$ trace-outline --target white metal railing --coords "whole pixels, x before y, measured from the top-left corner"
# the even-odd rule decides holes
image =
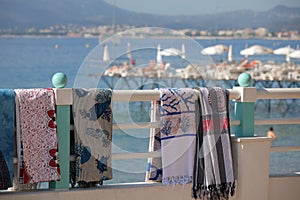
[[[159,90],[113,90],[113,102],[122,102],[145,101],[158,101],[160,96]],[[258,89],[256,95],[256,99],[293,99],[300,98],[300,88],[266,88],[264,89]],[[114,124],[112,128],[116,130],[121,129],[138,129],[159,128],[160,126],[159,122],[142,122],[138,123],[134,123]],[[288,119],[284,118],[278,118],[276,119],[256,119],[254,122],[255,125],[263,125],[286,124],[300,124],[300,118],[292,118]],[[119,154],[112,157],[116,159],[135,158],[160,157],[160,152],[145,152],[143,153],[135,153],[131,155]],[[271,150],[272,152],[295,151],[300,151],[300,146],[289,146],[287,147],[272,147]],[[240,91],[233,89],[229,89],[230,94],[229,99],[235,101],[239,100],[241,96]],[[240,125],[240,120],[231,120],[230,123],[231,126],[236,126]]]
[[[113,90],[112,99],[113,102],[128,102],[151,101],[158,101],[160,97],[160,94],[158,90]],[[257,89],[256,99],[291,99],[300,98],[300,88],[270,88],[266,89]],[[113,124],[113,130],[140,129],[160,128],[160,122],[139,122],[137,123],[123,123]],[[160,157],[160,151],[156,151],[154,152],[128,153],[114,153],[112,156],[113,159],[124,159],[139,158]],[[72,88],[65,88],[63,89],[55,89],[56,97],[56,101],[57,105],[72,105]],[[255,125],[263,125],[286,124],[300,124],[300,118],[292,118],[288,119],[282,118],[278,118],[276,119],[256,119],[254,122]],[[300,146],[287,147],[272,147],[271,150],[272,152],[295,151],[300,151]],[[240,90],[229,89],[230,94],[229,97],[230,100],[238,101],[242,95]],[[240,120],[231,120],[230,123],[231,126],[236,126],[240,125]],[[70,129],[72,130],[75,128],[71,125]],[[17,162],[16,157],[13,162]]]
[[[160,97],[160,94],[158,90],[113,90],[112,99],[113,102],[128,102],[151,101],[158,101]],[[254,91],[256,92],[250,94],[251,98],[255,101],[258,99],[300,99],[300,88],[283,88],[279,89],[275,88],[265,89],[257,89],[253,88],[252,92]],[[160,122],[139,122],[137,123],[121,123],[113,124],[113,130],[138,129],[143,129],[160,128]],[[128,153],[112,153],[112,159],[133,159],[140,158],[161,157],[161,151],[156,151],[152,152]],[[72,105],[72,88],[64,88],[62,89],[55,89],[56,100],[56,104],[59,105],[68,106]],[[254,125],[260,125],[283,124],[300,124],[300,118],[285,119],[285,118],[275,119],[258,119],[254,121]],[[230,100],[243,102],[247,98],[247,91],[239,88],[229,89],[230,94],[229,96]],[[279,147],[272,147],[271,150],[273,152],[296,151],[300,151],[300,146],[281,146]],[[242,123],[238,120],[231,120],[230,123],[231,126],[238,126]],[[74,161],[75,157],[71,155],[70,160]],[[71,123],[70,130],[74,129],[74,127]],[[17,158],[15,158],[13,163],[17,163]]]
[[[151,101],[159,101],[160,99],[160,92],[157,90],[113,90],[112,101],[115,102],[130,102]],[[139,122],[137,123],[123,123],[113,124],[113,128],[114,130],[118,130],[123,129],[121,130],[130,129],[140,129],[159,128],[160,126],[160,122]],[[115,154],[115,152],[112,156],[113,159],[129,159],[157,157],[161,157],[161,152],[159,151],[155,151],[151,152],[131,153],[121,153]],[[240,96],[239,92],[231,89],[229,89],[230,94],[229,97],[231,99],[238,99],[241,97]],[[229,123],[232,125],[239,125],[240,122],[237,120],[233,120]],[[195,90],[195,94],[199,91]]]
[[[263,88],[265,89],[261,89],[257,90],[257,99],[300,99],[300,88]],[[295,124],[300,124],[300,118],[288,118],[290,119],[282,118],[278,118],[274,119],[265,119],[255,120],[254,123],[256,125],[276,125],[280,124],[281,125],[286,124],[290,125]],[[278,146],[274,147],[275,146],[271,147],[271,152],[283,152],[300,151],[300,146]]]
[[[115,102],[128,102],[151,101],[158,101],[160,97],[160,94],[158,90],[113,90],[112,101]],[[258,89],[256,95],[255,99],[293,99],[300,98],[300,88],[266,88],[264,89]],[[131,129],[141,129],[160,128],[160,122],[139,122],[137,123],[123,123],[113,124],[113,129],[117,130],[124,129],[122,130]],[[256,119],[254,122],[255,125],[264,125],[287,124],[300,124],[300,118],[278,118],[274,119]],[[140,158],[156,157],[160,156],[160,152],[143,152],[141,153],[132,153],[114,154],[113,157],[115,159]],[[230,100],[238,101],[242,95],[240,90],[229,89],[230,94],[229,97]],[[295,146],[293,147],[272,147],[271,151],[277,152],[282,151],[299,151],[300,147]],[[61,98],[72,99],[71,95],[71,91],[68,89],[61,89],[66,91],[61,93],[57,98]],[[240,125],[240,120],[231,120],[230,123],[231,126],[236,126]],[[197,90],[194,91],[197,92]]]

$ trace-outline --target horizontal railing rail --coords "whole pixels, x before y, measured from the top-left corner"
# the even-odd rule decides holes
[[[272,148],[271,146],[271,151],[274,152],[287,152],[296,151],[300,151],[300,146],[273,146]]]
[[[275,124],[280,125],[278,124],[282,125],[285,125],[300,124],[300,118],[277,118],[275,119],[258,119],[254,121],[254,124],[257,125],[277,125]]]
[[[112,97],[112,101],[115,102],[126,102],[145,101],[158,101],[160,98],[160,94],[158,90],[113,90]],[[72,105],[72,89],[70,88],[63,88],[59,89],[55,89],[56,99],[56,104],[59,105]],[[234,89],[229,89],[227,90],[231,93],[230,94],[229,98],[233,100],[233,99],[238,100],[240,97],[239,91],[233,90]],[[195,93],[197,93],[197,90],[195,90]]]
[[[299,99],[300,97],[300,88],[265,88],[263,89],[258,89],[257,92],[257,99]]]
[[[113,90],[112,98],[113,102],[125,102],[130,101],[128,102],[139,101],[158,101],[160,96],[159,91],[157,90]],[[300,99],[300,88],[266,88],[264,89],[257,89],[256,99]],[[56,97],[56,101],[57,105],[72,105],[72,88],[63,88],[61,89],[55,89]],[[240,99],[241,95],[240,91],[235,89],[228,89],[230,94],[228,99],[237,101]],[[197,92],[197,90],[194,91]]]

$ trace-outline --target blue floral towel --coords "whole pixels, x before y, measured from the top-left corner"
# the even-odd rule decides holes
[[[162,183],[167,184],[185,184],[192,181],[195,144],[196,129],[195,128],[195,99],[194,90],[189,88],[183,88],[179,89],[160,89],[161,111],[161,117],[160,121],[161,125],[160,131],[162,162],[163,173],[162,179]]]
[[[112,178],[111,159],[112,126],[112,118],[111,101],[112,91],[109,89],[73,89],[73,110],[75,133],[76,172],[76,182],[83,182],[87,183],[96,182],[104,180],[108,180]]]
[[[15,109],[15,92],[11,89],[6,90],[4,89],[0,89],[0,137],[1,135],[0,144],[0,152],[3,154],[0,158],[0,189],[7,189],[8,187],[12,187],[13,171],[14,144],[14,132],[15,128],[14,127],[15,119],[14,115]]]

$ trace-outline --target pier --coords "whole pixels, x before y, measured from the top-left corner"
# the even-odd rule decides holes
[[[173,88],[184,87],[188,88],[199,87],[221,87],[229,89],[239,85],[237,79],[224,80],[214,79],[195,79],[191,78],[171,77],[162,78],[156,77],[130,76],[100,76],[100,87],[107,88],[122,90],[134,89],[143,90],[147,89],[150,90],[158,88],[167,87]],[[259,109],[264,110],[268,113],[272,112],[272,110],[280,110],[282,116],[284,116],[286,112],[292,111],[296,113],[300,111],[300,100],[298,99],[287,100],[277,99],[258,99],[255,109]],[[253,80],[252,85],[258,89],[267,88],[300,88],[300,81],[296,80]]]

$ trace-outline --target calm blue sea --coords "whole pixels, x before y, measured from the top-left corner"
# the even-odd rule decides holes
[[[0,38],[0,81],[0,88],[18,88],[41,87],[51,87],[51,76],[56,72],[61,71],[68,75],[69,81],[67,87],[72,87],[76,76],[81,66],[83,65],[86,58],[92,60],[91,55],[97,59],[102,59],[102,46],[98,44],[98,39],[94,38],[89,39],[81,38],[19,38]],[[132,50],[134,49],[136,53],[136,64],[141,66],[149,63],[150,59],[156,60],[156,46],[161,43],[161,48],[167,48],[174,47],[180,49],[181,41],[174,44],[174,40],[156,39],[143,39],[141,43],[139,39],[127,39],[114,45],[110,50],[111,59],[122,60],[125,56],[121,53],[116,51],[127,45],[131,41]],[[187,60],[197,59],[201,49],[199,48],[218,44],[233,45],[233,57],[237,62],[244,57],[238,53],[247,46],[258,44],[274,49],[286,46],[291,44],[291,48],[295,48],[300,45],[300,41],[294,40],[273,40],[251,39],[238,39],[230,40],[213,39],[209,40],[196,40],[200,46],[195,50],[190,50],[186,47],[187,55],[196,54]],[[263,56],[250,56],[249,60],[259,59],[263,61],[274,61],[278,63],[284,63],[285,56],[271,55],[265,55]],[[217,62],[227,59],[227,54],[213,56],[210,58]],[[94,68],[94,73],[101,73],[104,69],[103,64]],[[293,62],[300,63],[300,60],[292,59]],[[195,49],[195,45],[189,45]],[[90,48],[85,48],[87,44]],[[99,49],[99,53],[94,51]],[[54,47],[58,44],[58,48]],[[116,54],[115,59],[113,54]]]
[[[23,38],[0,38],[0,88],[29,88],[52,87],[51,80],[52,75],[57,72],[63,72],[67,75],[69,80],[67,87],[92,86],[105,85],[106,83],[90,75],[100,74],[107,68],[105,67],[115,63],[120,64],[127,59],[127,55],[126,50],[129,44],[137,66],[144,66],[149,64],[149,60],[156,60],[156,51],[158,44],[163,48],[170,48],[172,47],[180,49],[183,42],[179,40],[159,39],[126,39],[113,42],[108,44],[112,61],[105,63],[101,61],[103,54],[103,45],[98,45],[98,39],[94,38]],[[293,49],[300,45],[300,41],[290,40],[239,39],[232,39],[228,40],[218,39],[205,39],[193,41],[190,45],[185,45],[187,57],[186,61],[176,61],[176,58],[163,58],[167,61],[173,61],[179,65],[173,68],[185,67],[189,62],[193,63],[198,62],[205,64],[208,62],[219,62],[228,59],[226,54],[203,58],[200,55],[201,48],[218,44],[233,45],[233,59],[238,61],[244,58],[238,53],[247,46],[258,44],[274,49],[290,45]],[[114,152],[130,152],[135,151],[142,152],[148,150],[148,144],[149,130],[131,130],[129,131],[115,131],[113,139],[114,144],[113,149]],[[119,160],[113,162],[114,172],[114,182],[143,181],[146,164],[146,159],[136,159],[128,161]],[[271,157],[270,174],[280,174],[300,172],[300,152],[291,152],[289,153],[272,153]],[[116,120],[120,122],[133,118],[137,121],[149,120],[149,112],[144,110],[150,105],[136,104],[132,105],[115,105],[118,109],[118,113],[115,113]],[[300,145],[299,125],[278,125],[273,127],[279,138],[272,145]],[[274,61],[279,64],[285,62],[285,57],[276,55],[267,55],[249,57],[249,60],[254,59],[258,59],[265,62]],[[282,112],[277,113],[273,112],[267,113],[262,103],[256,111],[258,118],[281,117]],[[257,126],[254,132],[258,135],[264,135],[270,126]],[[291,112],[295,109],[289,109],[292,111],[283,114],[287,117],[300,117],[300,112]],[[137,85],[127,85],[127,89],[137,89]],[[292,59],[292,62],[300,64],[299,60]],[[299,110],[300,105],[296,103],[294,107]],[[276,106],[282,102],[272,102]]]

